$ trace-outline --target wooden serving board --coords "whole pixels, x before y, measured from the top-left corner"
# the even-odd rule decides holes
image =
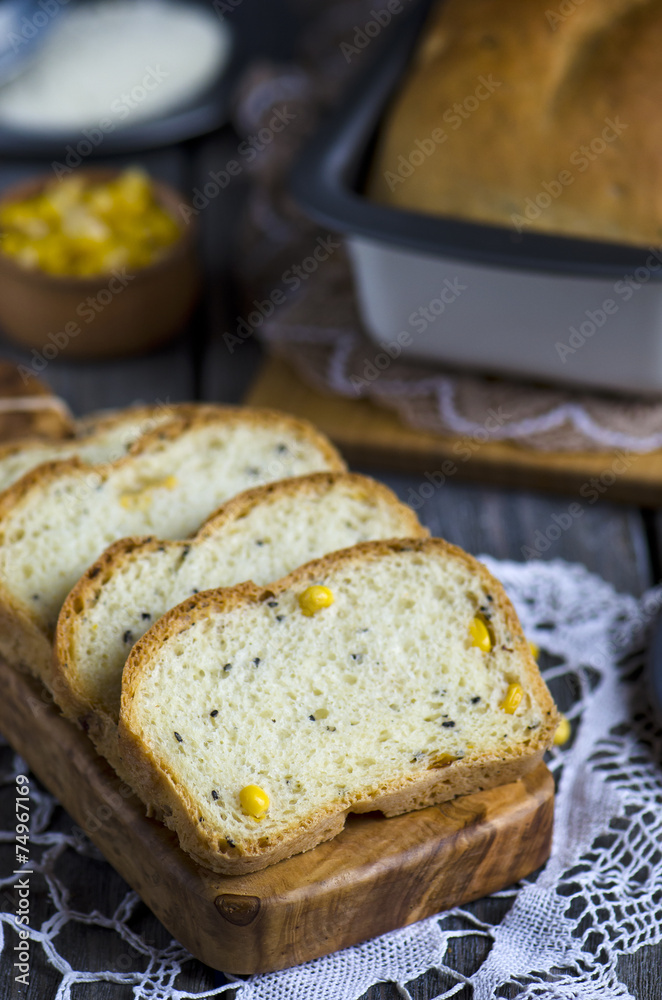
[[[662,504],[662,450],[644,454],[613,452],[545,452],[505,442],[472,443],[469,458],[466,439],[423,432],[406,427],[393,412],[365,400],[354,400],[317,391],[305,384],[289,365],[280,359],[268,358],[244,400],[247,405],[279,409],[311,421],[332,439],[352,465],[408,472],[441,473],[451,482],[454,478],[519,488],[547,490],[569,494],[591,489],[591,478],[598,478],[598,491],[613,501],[656,507]],[[448,472],[444,462],[452,464],[454,471]],[[578,500],[587,495],[578,492]]]
[[[554,787],[550,773],[543,764],[524,779],[486,792],[461,797],[443,805],[388,819],[377,813],[349,817],[344,831],[334,840],[257,873],[234,877],[221,876],[201,867],[179,849],[175,835],[157,821],[146,818],[142,804],[95,751],[86,736],[60,714],[41,684],[0,662],[0,729],[32,770],[173,935],[200,961],[225,972],[241,974],[276,971],[338,950],[503,888],[539,867],[548,858],[551,842]]]

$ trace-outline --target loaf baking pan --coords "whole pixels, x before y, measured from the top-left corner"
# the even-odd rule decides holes
[[[446,367],[643,395],[662,394],[662,247],[645,248],[511,229],[395,209],[369,200],[362,190],[380,122],[406,70],[429,4],[425,4],[393,16],[389,27],[357,56],[371,64],[307,146],[293,171],[293,196],[310,216],[328,228],[344,234],[353,268],[359,305],[367,334],[380,346],[398,344],[404,357],[435,362]],[[440,170],[451,169],[443,147],[436,150]]]

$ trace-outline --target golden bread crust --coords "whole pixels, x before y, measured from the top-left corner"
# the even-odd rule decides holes
[[[510,227],[519,216],[520,231],[528,229],[642,245],[658,245],[662,236],[662,122],[662,74],[658,63],[662,37],[662,5],[656,0],[605,0],[580,4],[564,14],[544,0],[472,0],[449,0],[434,7],[404,81],[382,127],[367,189],[372,199],[400,208]],[[432,154],[422,154],[420,143],[434,145]]]

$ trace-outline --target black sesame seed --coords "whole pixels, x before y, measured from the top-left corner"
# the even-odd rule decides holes
[[[310,721],[317,721],[314,714],[312,714],[308,717]]]
[[[151,614],[148,612],[142,612],[140,617],[144,620],[147,620],[151,618]]]
[[[38,601],[40,598],[39,594],[33,594],[32,596],[32,600]]]
[[[178,732],[174,731],[174,735],[178,742],[183,742],[183,738],[182,737]]]
[[[285,453],[289,450],[287,445],[282,443],[277,446],[276,450],[280,453]]]
[[[199,589],[197,588],[193,588],[191,592],[194,595],[199,593]]]
[[[213,800],[217,800],[219,797],[218,793],[214,788],[211,793]]]
[[[258,667],[261,661],[259,657],[255,657],[252,661],[255,667]]]
[[[490,594],[486,594],[487,599],[489,602],[493,602],[493,596]]]
[[[255,542],[256,545],[260,547],[264,545],[265,544],[264,540],[260,539],[256,539]]]
[[[133,634],[131,630],[126,630],[123,636],[123,643],[133,643],[134,639]]]
[[[278,615],[274,617],[277,622],[282,622],[285,618],[287,616],[283,615]]]
[[[210,717],[215,718],[218,714],[218,710],[215,709],[210,712]]]
[[[222,668],[224,672],[229,672],[232,668],[232,663],[226,663]]]
[[[271,608],[274,608],[278,606],[278,602],[275,600],[271,600],[267,602],[267,606]]]
[[[235,846],[235,842],[229,838],[226,838],[226,841],[229,847],[234,848]]]
[[[455,723],[453,720],[450,720],[443,722],[442,725],[445,728],[453,728],[455,727]]]
[[[471,702],[472,704],[476,704],[481,701],[481,696],[475,696],[471,698]]]

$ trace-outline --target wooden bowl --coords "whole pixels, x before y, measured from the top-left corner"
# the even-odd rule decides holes
[[[49,361],[59,356],[74,359],[108,358],[143,353],[165,342],[179,332],[192,310],[200,288],[200,275],[195,246],[195,225],[182,223],[181,235],[157,262],[132,272],[119,267],[114,273],[82,277],[53,275],[37,269],[27,269],[0,252],[0,330],[23,347],[32,348],[33,356]],[[37,194],[53,180],[44,176],[17,184],[4,193],[0,203],[23,200]],[[156,200],[178,220],[184,199],[168,185],[152,179]],[[88,169],[79,173],[91,181],[111,180],[119,174],[118,170]]]

